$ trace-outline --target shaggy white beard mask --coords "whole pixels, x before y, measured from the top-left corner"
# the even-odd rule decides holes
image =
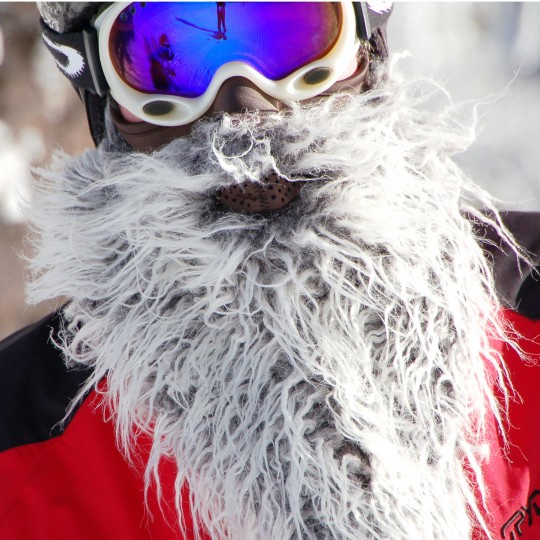
[[[229,117],[199,123],[190,138],[178,140],[152,155],[122,154],[104,146],[74,159],[62,157],[40,178],[31,218],[40,235],[33,264],[37,277],[29,291],[34,302],[62,295],[70,298],[61,342],[68,364],[94,367],[85,392],[107,376],[106,397],[113,410],[119,439],[127,451],[136,428],[153,433],[153,445],[146,480],[151,483],[161,456],[173,456],[178,464],[177,490],[188,481],[195,516],[216,539],[467,539],[483,505],[475,503],[471,479],[463,467],[478,471],[485,416],[497,411],[488,370],[502,383],[501,363],[489,340],[505,337],[496,317],[497,302],[488,266],[463,211],[483,219],[475,208],[491,205],[485,193],[467,181],[448,156],[464,149],[473,136],[456,122],[453,107],[434,114],[417,110],[435,89],[390,80],[380,89],[359,96],[337,95],[316,106],[259,118]],[[211,194],[221,185],[257,179],[274,170],[290,180],[312,174],[332,181],[308,183],[292,206],[272,217],[248,216],[218,209]]]

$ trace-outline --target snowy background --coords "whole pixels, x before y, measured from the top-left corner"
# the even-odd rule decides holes
[[[470,175],[505,202],[506,207],[540,210],[540,148],[540,3],[429,3],[403,2],[396,4],[389,25],[389,41],[392,52],[408,50],[411,56],[400,61],[400,69],[411,75],[434,77],[448,89],[455,101],[477,100],[487,102],[480,109],[481,133],[473,148],[458,160]],[[77,153],[92,145],[82,108],[69,84],[59,72],[40,42],[37,11],[32,3],[0,2],[0,338],[51,310],[51,305],[28,308],[24,306],[23,269],[19,254],[24,252],[25,225],[17,206],[14,194],[17,190],[30,199],[29,166],[46,164],[55,148],[63,148],[69,153]]]
[[[433,3],[407,2],[397,4],[389,23],[389,43],[392,51],[408,50],[412,56],[399,63],[403,70],[415,75],[432,76],[443,84],[455,101],[475,100],[491,102],[480,107],[480,131],[478,141],[459,161],[475,180],[505,202],[500,206],[528,210],[540,210],[540,2],[491,2],[471,3],[449,2]]]

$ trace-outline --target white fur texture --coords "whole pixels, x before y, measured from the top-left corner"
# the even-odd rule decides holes
[[[391,77],[382,88],[361,96],[336,96],[310,108],[261,117],[201,121],[190,138],[175,141],[152,156],[116,153],[104,147],[75,159],[59,156],[51,171],[41,172],[31,219],[40,234],[33,263],[36,277],[28,292],[34,302],[62,295],[70,298],[62,344],[68,363],[95,367],[86,390],[106,376],[119,439],[128,454],[135,427],[153,434],[154,444],[146,476],[151,483],[161,455],[173,455],[178,465],[177,488],[188,481],[195,515],[216,539],[325,539],[462,540],[470,537],[473,522],[481,517],[464,464],[478,473],[484,419],[488,410],[499,414],[491,389],[493,383],[503,384],[501,362],[490,340],[504,337],[495,313],[497,304],[489,269],[464,212],[482,220],[478,208],[493,208],[488,196],[466,179],[450,158],[472,142],[473,126],[462,126],[444,94],[428,83],[406,84]],[[230,182],[255,181],[272,169],[291,179],[313,174],[330,181],[309,183],[292,206],[275,217],[245,216],[220,210],[210,196],[217,187]],[[441,97],[445,106],[436,113],[424,112],[426,100]]]

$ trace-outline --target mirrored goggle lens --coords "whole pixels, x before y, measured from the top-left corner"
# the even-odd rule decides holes
[[[280,80],[302,67],[325,56],[337,41],[342,24],[341,5],[333,2],[165,2],[136,2],[128,5],[118,16],[111,29],[109,40],[109,51],[115,70],[127,85],[143,93],[174,95],[184,97],[197,97],[204,94],[219,67],[231,61],[245,62],[270,80]]]

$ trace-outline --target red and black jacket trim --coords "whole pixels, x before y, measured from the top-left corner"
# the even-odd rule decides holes
[[[61,353],[50,338],[58,333],[62,319],[61,314],[55,313],[30,326],[19,331],[0,343],[0,452],[22,445],[41,442],[62,434],[66,424],[61,423],[66,414],[66,409],[91,372],[86,369],[67,369]]]

